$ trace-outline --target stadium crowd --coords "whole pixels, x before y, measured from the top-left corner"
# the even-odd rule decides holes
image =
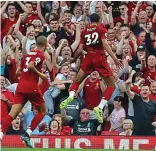
[[[7,1],[1,3],[1,48],[0,52],[1,56],[1,124],[4,121],[14,103],[14,97],[21,73],[19,69],[23,58],[33,50],[35,49],[37,38],[43,35],[47,38],[48,43],[44,53],[46,59],[42,66],[42,73],[46,74],[47,78],[46,81],[40,78],[38,84],[45,102],[46,108],[46,114],[38,126],[33,132],[33,135],[104,135],[108,134],[115,135],[127,135],[125,136],[138,135],[148,136],[156,135],[156,3],[151,1],[140,2],[92,1],[80,1],[76,2],[64,1],[35,1],[27,1],[21,2]],[[107,42],[113,53],[118,59],[122,65],[120,69],[107,51],[106,53],[107,61],[113,73],[115,89],[107,104],[103,105],[103,120],[100,121],[94,111],[94,108],[100,104],[103,94],[107,88],[106,82],[98,71],[94,70],[82,81],[74,95],[74,99],[63,107],[61,107],[61,103],[70,96],[69,91],[70,86],[75,80],[81,67],[81,63],[86,57],[88,52],[85,46],[80,56],[76,57],[82,36],[81,35],[84,29],[87,28],[90,22],[90,16],[95,13],[100,16],[100,24],[105,25],[106,33],[102,36],[106,38]],[[32,119],[38,112],[39,107],[35,103],[27,102],[21,112],[13,121],[7,130],[6,135],[22,135],[26,129],[30,127]],[[87,41],[87,45],[97,40],[96,35],[86,35]],[[22,72],[26,72],[28,69],[24,68]],[[27,81],[31,90],[32,85]],[[27,64],[30,58],[27,56]],[[100,64],[98,59],[96,65]]]

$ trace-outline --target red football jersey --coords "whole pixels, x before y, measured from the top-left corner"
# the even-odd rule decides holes
[[[144,74],[145,84],[151,85],[150,84],[151,82],[156,81],[156,71],[152,72],[150,71],[148,67],[147,66],[144,72]]]
[[[27,54],[23,60],[22,65],[21,63],[22,71],[19,82],[19,84],[18,84],[16,92],[29,93],[35,93],[40,92],[40,90],[38,84],[39,77],[34,73],[28,70],[27,65],[32,61],[34,62],[36,66],[35,66],[37,70],[41,72],[42,65],[45,58],[44,53],[39,50],[34,50],[32,51],[28,54]]]
[[[98,106],[101,100],[102,96],[102,92],[100,86],[100,81],[99,79],[95,80],[97,81],[91,82],[90,81],[88,78],[85,82],[84,87],[84,92],[83,90],[84,95],[84,99],[86,103],[87,107],[87,108],[92,110],[94,107]]]
[[[98,25],[88,25],[88,27],[83,30],[81,34],[81,39],[80,44],[83,44],[88,51],[91,51],[103,54],[105,54],[104,51],[103,45],[102,43],[102,39],[106,39],[106,35],[107,31],[104,27],[104,25],[100,24]]]

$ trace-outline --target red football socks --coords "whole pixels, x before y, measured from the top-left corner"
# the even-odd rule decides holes
[[[105,100],[109,100],[111,97],[115,89],[114,87],[108,86],[105,91],[104,90],[103,96]]]
[[[70,90],[71,91],[77,91],[79,87],[80,84],[77,82],[75,82],[71,85]]]
[[[30,128],[33,132],[35,129],[39,124],[42,120],[44,118],[45,114],[37,113],[39,114],[36,114],[31,123]]]
[[[12,120],[13,122],[13,117],[9,115],[7,115],[6,118],[2,124],[2,132],[5,133],[6,133],[6,132],[8,128],[11,124]]]

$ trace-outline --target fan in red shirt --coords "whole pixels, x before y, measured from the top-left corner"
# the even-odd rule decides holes
[[[25,21],[25,23],[26,25],[31,24],[33,20],[38,19],[39,19],[38,15],[37,14],[33,14],[33,9],[32,2],[25,2],[25,5],[29,11],[29,14]]]
[[[83,88],[83,98],[84,98],[87,109],[93,110],[95,106],[98,106],[101,100],[102,96],[102,94],[104,86],[101,85],[103,84],[102,80],[100,81],[99,77],[99,73],[97,71],[93,71],[90,75],[91,76],[87,78],[83,83],[85,83],[80,87]]]
[[[30,138],[29,137],[34,129],[36,128],[43,118],[45,114],[46,110],[45,109],[45,104],[39,88],[38,83],[39,77],[42,79],[47,79],[47,76],[41,72],[42,65],[45,58],[43,53],[45,50],[47,46],[47,41],[46,37],[42,36],[39,36],[36,41],[37,46],[36,50],[32,50],[30,53],[25,56],[21,64],[21,69],[22,71],[18,85],[16,90],[15,97],[14,105],[13,105],[11,110],[9,114],[7,115],[5,120],[2,126],[2,132],[5,133],[12,120],[16,118],[19,113],[22,109],[24,105],[28,100],[31,101],[32,105],[36,106],[38,110],[38,114],[36,114],[31,123],[31,124],[30,128],[26,130],[25,134],[21,137],[22,139],[26,144],[29,148],[33,148],[30,142]],[[1,136],[0,136],[1,138],[3,137]]]
[[[12,105],[14,101],[13,93],[9,91],[9,90],[5,88],[6,82],[6,80],[4,76],[0,76],[1,91],[1,112],[0,117],[2,124],[8,114]]]
[[[20,14],[16,13],[16,8],[14,3],[9,3],[9,1],[6,1],[6,2],[3,6],[1,10],[1,16],[5,10],[7,10],[8,16],[8,18],[6,18],[2,19],[1,25],[2,31],[2,40],[4,36],[6,36],[10,28],[14,23],[15,25],[18,19],[19,15]],[[19,4],[24,11],[24,13],[25,11],[24,16],[22,20],[24,22],[26,18],[28,15],[29,11],[24,5],[22,2],[18,1],[17,3]],[[20,28],[21,32],[23,30],[22,27]]]
[[[151,82],[156,81],[156,57],[154,55],[150,55],[148,58],[147,62],[148,66],[149,67],[146,67],[144,71],[144,75],[145,83],[149,85],[150,85]]]
[[[110,98],[114,90],[114,78],[112,74],[112,72],[107,62],[106,56],[104,50],[109,54],[117,65],[121,67],[122,65],[113,53],[111,49],[108,44],[105,36],[107,32],[103,25],[99,24],[100,18],[99,14],[93,13],[90,17],[91,22],[86,29],[83,30],[81,34],[81,42],[80,40],[79,50],[76,52],[78,53],[82,53],[84,46],[88,52],[86,56],[81,65],[81,69],[80,69],[76,79],[75,81],[70,88],[70,90],[69,97],[60,104],[60,109],[66,108],[68,104],[72,101],[73,101],[75,93],[78,89],[80,84],[84,79],[87,75],[94,71],[98,71],[100,75],[105,81],[107,85],[107,87],[104,93],[103,98],[100,103],[99,106],[94,108],[94,110],[100,123],[103,123],[102,112],[102,110],[105,105]],[[79,55],[78,54],[75,56],[77,57]]]

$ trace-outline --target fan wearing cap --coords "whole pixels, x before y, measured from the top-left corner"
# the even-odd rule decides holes
[[[144,46],[140,46],[137,48],[136,55],[132,57],[132,59],[129,63],[129,65],[133,68],[131,69],[136,71],[136,72],[140,71],[141,63],[141,59],[143,58],[147,58],[147,52]]]

